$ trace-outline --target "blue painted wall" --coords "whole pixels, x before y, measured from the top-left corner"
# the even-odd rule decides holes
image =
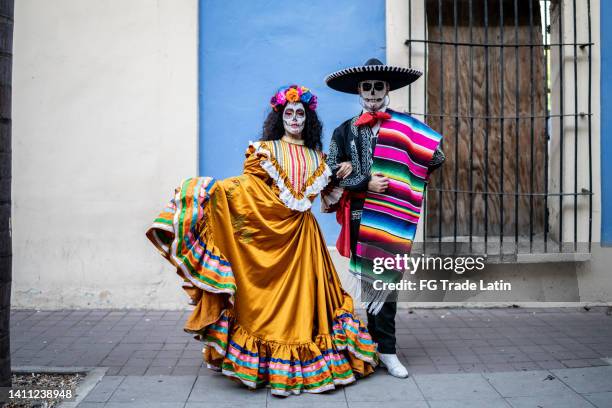
[[[612,76],[612,25],[607,23],[612,17],[612,2],[608,0],[602,0],[600,4],[601,46],[601,128],[601,189],[602,193],[601,200],[601,214],[602,218],[601,233],[601,237],[602,245],[612,246],[612,181],[612,160],[609,159],[612,157],[612,117],[609,113],[612,108],[612,84],[609,80]]]
[[[319,98],[318,111],[324,125],[324,150],[328,147],[333,129],[346,119],[360,111],[357,96],[339,93],[327,88],[323,79],[329,73],[348,66],[360,65],[373,56],[385,62],[385,0],[313,0],[306,2],[229,0],[225,1],[200,0],[199,17],[199,69],[200,137],[199,166],[200,174],[223,178],[241,173],[245,150],[249,140],[259,140],[263,122],[269,110],[268,101],[278,87],[285,84],[296,83],[309,87]],[[328,245],[334,245],[339,229],[333,215],[320,214],[318,200],[313,209],[323,229]]]

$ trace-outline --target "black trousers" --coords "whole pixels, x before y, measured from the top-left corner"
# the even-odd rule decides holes
[[[378,352],[384,354],[396,354],[395,320],[397,308],[397,300],[391,297],[397,297],[397,292],[394,291],[383,305],[381,309],[377,315],[367,314],[368,323],[367,327],[374,341],[376,341],[378,345]]]
[[[368,323],[367,327],[373,339],[378,345],[378,352],[382,354],[396,354],[396,348],[395,323],[395,318],[397,310],[397,292],[393,290],[377,315],[367,314]],[[358,234],[360,223],[360,219],[352,215],[350,227],[351,251],[352,256],[354,256],[356,247]],[[360,211],[363,207],[363,200],[351,200],[351,212]]]

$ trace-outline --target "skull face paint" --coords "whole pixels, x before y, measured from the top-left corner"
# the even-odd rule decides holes
[[[288,102],[283,111],[283,121],[285,132],[289,135],[300,137],[305,125],[306,114],[304,106],[301,102]]]
[[[389,85],[387,82],[379,80],[367,80],[359,82],[358,89],[362,105],[367,111],[373,112],[381,110],[385,104],[385,98],[387,97],[389,90]]]

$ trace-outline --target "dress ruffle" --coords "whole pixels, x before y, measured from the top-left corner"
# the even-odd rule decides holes
[[[183,180],[180,187],[175,190],[175,195],[170,202],[147,231],[146,235],[166,259],[170,261],[177,269],[177,274],[185,280],[183,287],[192,299],[192,303],[198,300],[194,298],[196,292],[190,289],[194,287],[213,293],[228,294],[231,302],[237,288],[230,264],[213,243],[211,233],[207,227],[210,208],[208,202],[216,187],[216,179],[209,177],[196,177]]]
[[[318,334],[312,342],[300,343],[285,343],[261,339],[249,333],[237,323],[229,310],[225,310],[217,321],[200,332],[200,338],[205,344],[203,354],[209,368],[220,371],[225,375],[237,379],[250,388],[255,388],[269,384],[273,395],[286,396],[303,392],[316,393],[332,390],[338,385],[350,384],[360,377],[370,374],[377,363],[375,345],[363,324],[349,310],[337,309],[333,323],[333,334]]]

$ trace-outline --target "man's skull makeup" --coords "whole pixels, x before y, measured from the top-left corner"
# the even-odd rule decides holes
[[[389,89],[389,85],[387,82],[379,80],[367,80],[359,82],[358,89],[362,105],[367,111],[374,112],[383,109],[385,104],[385,100],[388,95]]]
[[[283,111],[283,120],[285,132],[290,135],[298,137],[300,136],[304,128],[305,124],[306,114],[304,105],[300,102],[288,102]]]

